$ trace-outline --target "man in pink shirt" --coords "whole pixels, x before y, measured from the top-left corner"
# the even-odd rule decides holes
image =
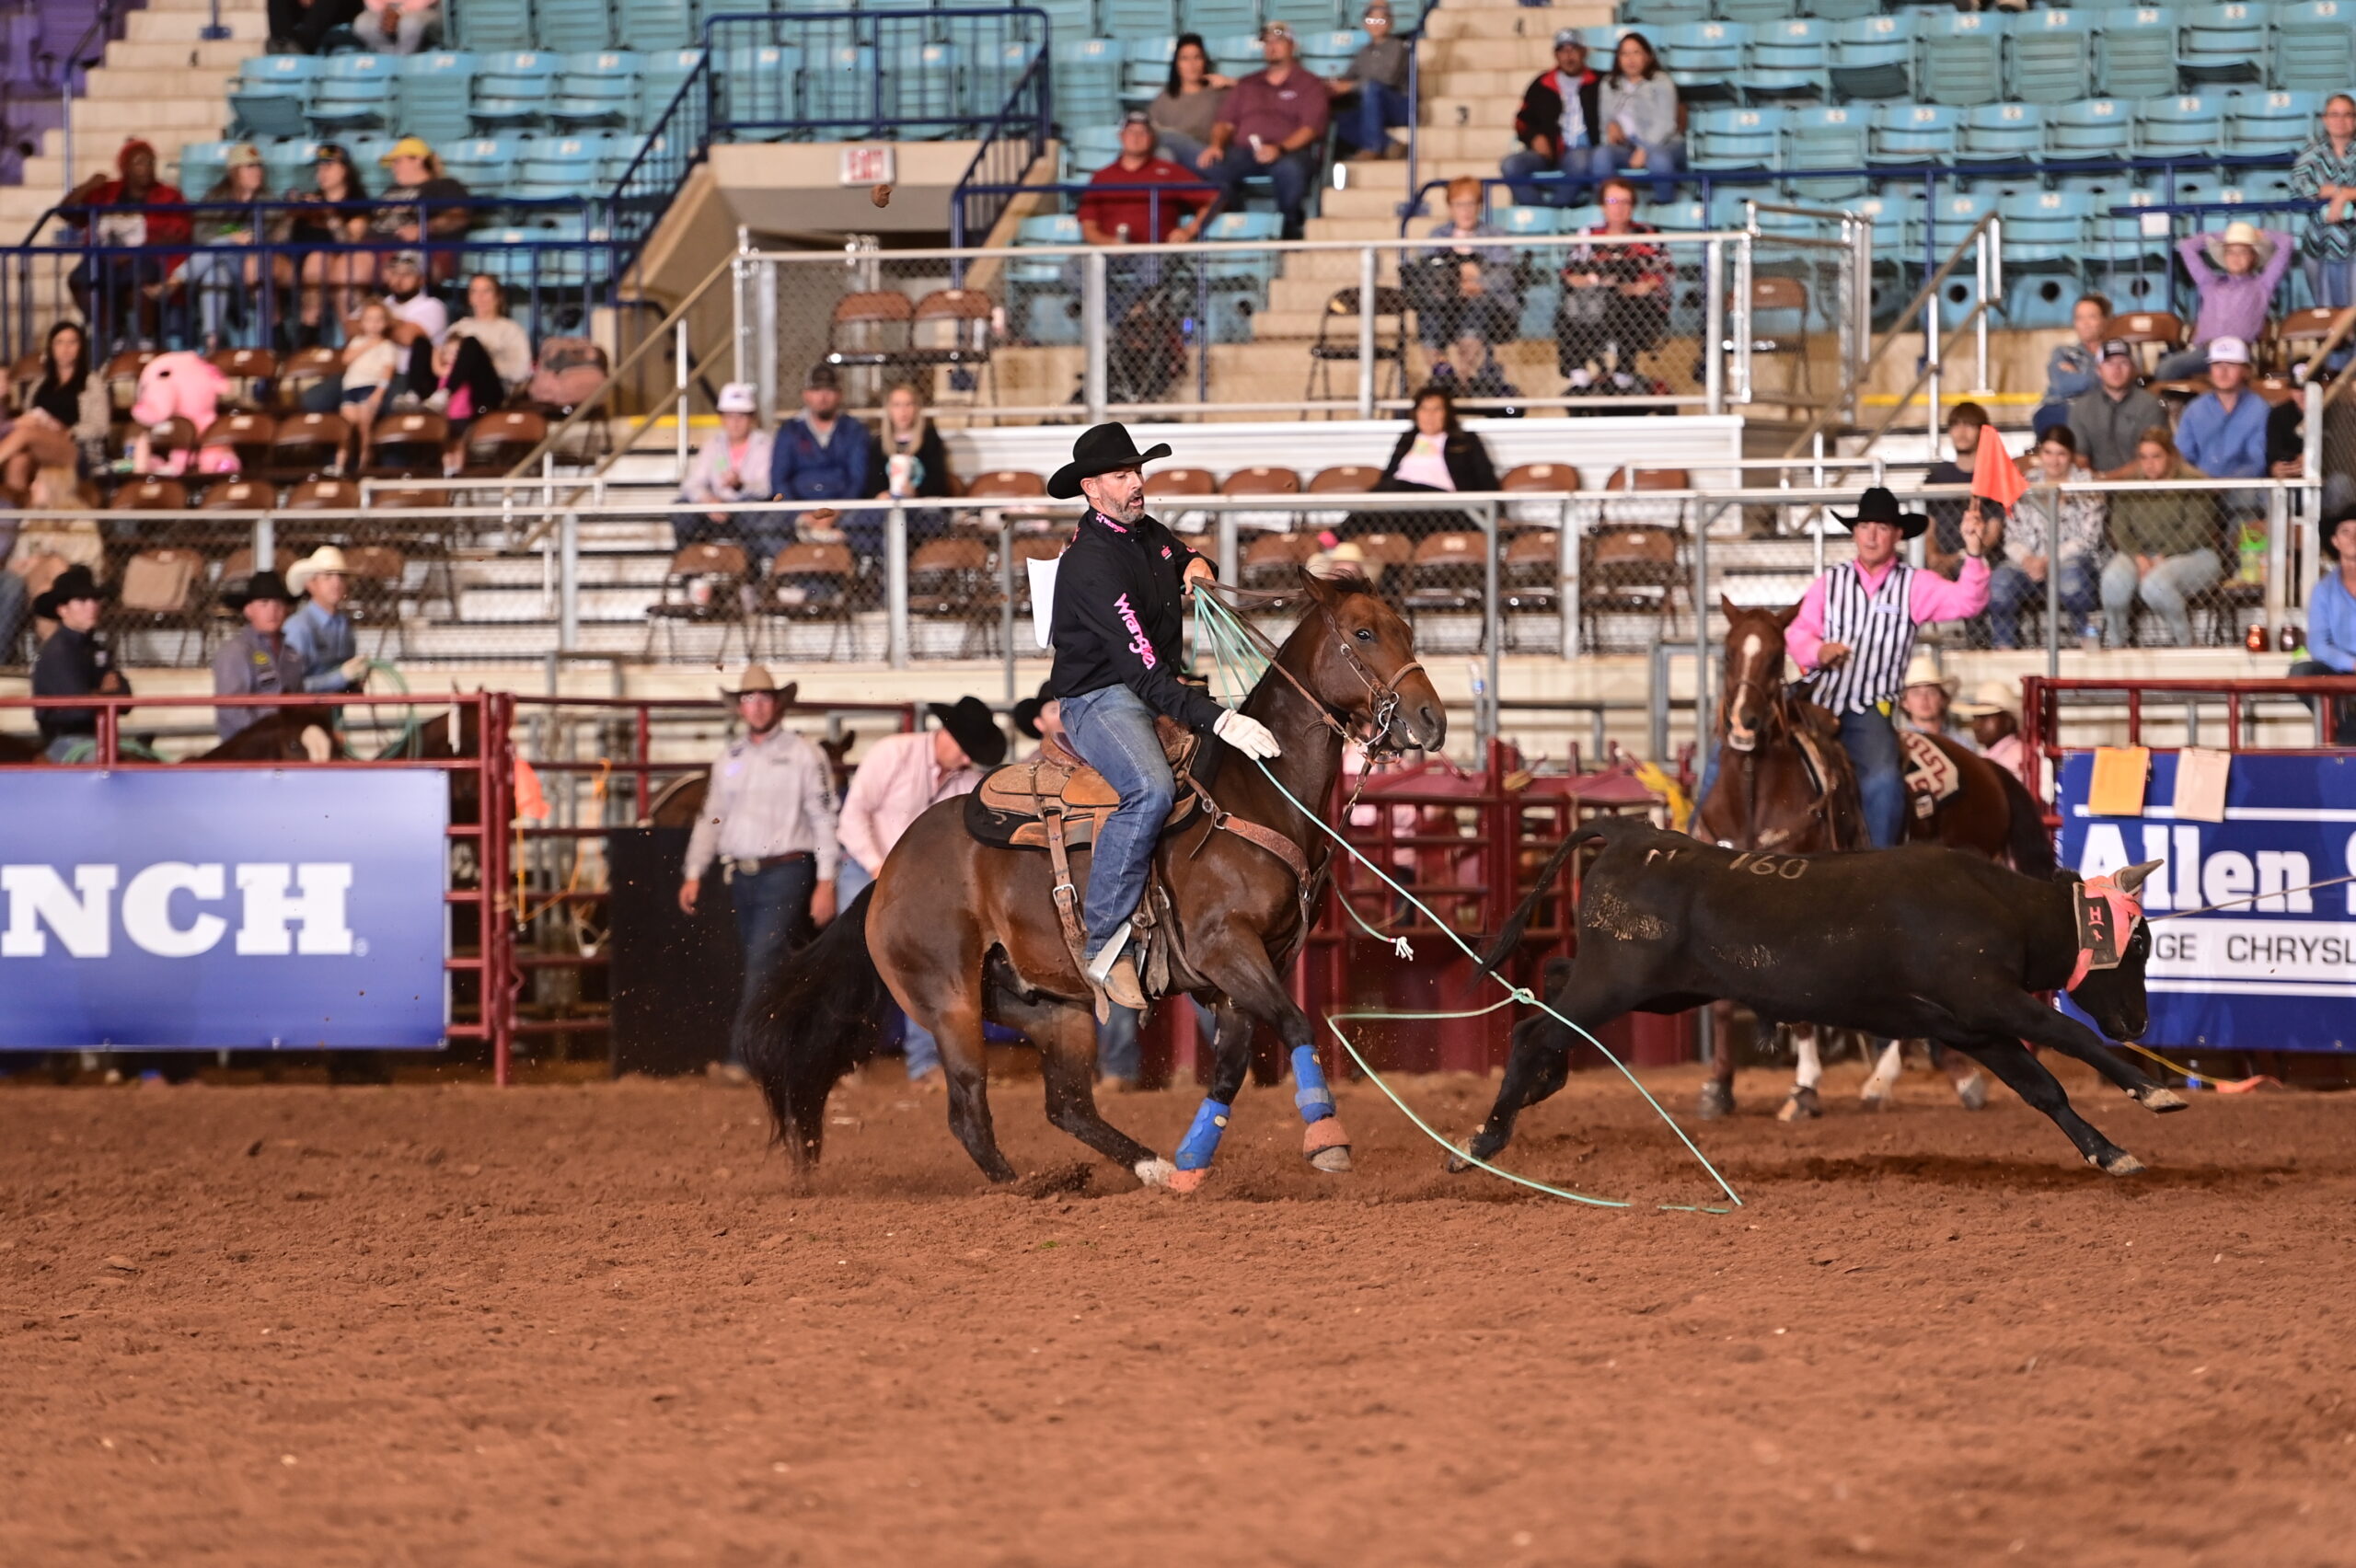
[[[1788,654],[1814,682],[1812,699],[1837,716],[1842,742],[1857,771],[1864,815],[1875,847],[1891,847],[1902,840],[1906,806],[1900,744],[1890,716],[1904,682],[1919,624],[1975,617],[1987,604],[1990,571],[1984,553],[1984,524],[1974,508],[1959,525],[1965,557],[1955,581],[1898,561],[1899,544],[1922,535],[1930,525],[1926,514],[1901,513],[1892,491],[1877,486],[1865,491],[1854,517],[1832,516],[1850,530],[1855,546],[1854,560],[1831,568],[1809,584],[1784,638]],[[1695,799],[1706,799],[1715,780],[1719,759],[1714,750]]]
[[[968,695],[954,704],[928,705],[941,729],[892,734],[874,744],[862,756],[843,800],[837,831],[842,852],[837,871],[837,894],[842,907],[872,882],[893,847],[917,818],[935,803],[967,793],[978,786],[985,772],[1004,761],[1008,741],[987,703]],[[930,1032],[906,1020],[904,1051],[908,1077],[914,1081],[936,1081],[941,1070],[937,1045]]]

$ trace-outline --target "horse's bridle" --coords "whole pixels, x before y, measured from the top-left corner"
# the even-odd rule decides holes
[[[1736,682],[1727,695],[1725,710],[1730,744],[1737,700],[1744,692],[1755,692],[1761,697],[1764,709],[1770,713],[1776,712],[1780,698],[1777,681],[1771,679],[1764,672],[1764,660],[1759,662],[1761,667],[1750,670]],[[1737,746],[1738,752],[1747,753],[1752,748]]]
[[[1387,744],[1403,698],[1398,687],[1410,674],[1426,673],[1420,660],[1410,659],[1395,669],[1386,680],[1378,676],[1351,645],[1348,635],[1329,617],[1328,623],[1334,632],[1336,647],[1349,671],[1359,679],[1369,694],[1369,731],[1363,741],[1368,756],[1396,755],[1404,751],[1404,746]],[[1281,663],[1280,650],[1256,626],[1238,618],[1272,665],[1312,707],[1331,732],[1345,741],[1360,739],[1350,723],[1347,710],[1340,710],[1311,689]],[[1226,596],[1270,601],[1292,597],[1290,593],[1235,588],[1223,584],[1196,583],[1197,593],[1208,587]]]

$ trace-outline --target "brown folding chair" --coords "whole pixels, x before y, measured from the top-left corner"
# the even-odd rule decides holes
[[[1586,647],[1600,647],[1593,629],[1596,617],[1607,613],[1656,615],[1664,624],[1652,635],[1664,638],[1682,570],[1680,564],[1681,528],[1648,524],[1608,524],[1589,530],[1582,539],[1579,605]]]
[[[2329,307],[2318,306],[2287,312],[2275,320],[2269,335],[2266,361],[2275,371],[2287,375],[2294,362],[2299,345],[2318,343],[2327,337],[2341,312]]]
[[[1338,465],[1320,470],[1307,486],[1307,493],[1317,495],[1342,494],[1359,494],[1371,492],[1381,478],[1382,471],[1380,467],[1359,465]]]
[[[1288,467],[1257,466],[1238,469],[1230,473],[1220,487],[1220,494],[1232,497],[1298,495],[1301,492],[1302,485],[1298,473]]]
[[[717,658],[725,662],[731,634],[743,633],[749,640],[742,591],[749,580],[748,561],[743,549],[733,545],[697,542],[676,550],[666,571],[658,602],[647,607],[648,629],[644,653],[652,656],[656,627],[663,628],[676,652],[676,628],[682,623],[719,623],[723,628]]]
[[[444,452],[449,442],[447,420],[440,413],[425,410],[401,410],[380,414],[371,430],[368,455],[361,471],[366,478],[440,478],[444,472]]]
[[[180,635],[172,663],[179,663],[192,632],[202,663],[206,589],[204,556],[191,548],[160,547],[138,551],[126,563],[119,583],[113,623],[120,631],[177,632]]]
[[[1580,470],[1571,465],[1550,462],[1535,462],[1519,465],[1507,471],[1500,479],[1500,490],[1508,492],[1560,492],[1578,490],[1581,481]]]
[[[1684,490],[1692,489],[1690,472],[1682,468],[1631,469],[1623,467],[1613,469],[1603,489],[1608,492]]]
[[[984,653],[995,648],[1000,601],[992,552],[981,539],[966,536],[928,540],[914,550],[907,569],[909,615],[964,621],[965,628],[959,657],[975,657],[977,640]]]
[[[1321,544],[1314,534],[1265,532],[1254,535],[1243,546],[1240,576],[1243,587],[1265,591],[1281,591],[1297,586],[1299,569],[1320,551]]]
[[[953,386],[961,374],[970,384],[956,390],[970,391],[978,406],[983,380],[989,380],[991,403],[996,403],[998,394],[991,347],[992,300],[987,294],[975,289],[954,288],[931,291],[916,303],[909,329],[909,345],[903,362],[914,370],[951,369]]]
[[[128,350],[114,354],[105,364],[102,375],[118,420],[127,420],[131,407],[136,399],[137,384],[147,364],[158,357],[162,350]]]
[[[1041,476],[1029,470],[1001,469],[978,475],[965,484],[961,499],[969,502],[1002,502],[1045,500],[1045,484]],[[991,530],[1007,522],[1020,524],[1043,514],[1028,509],[993,504],[976,512],[962,513],[963,520]]]
[[[327,511],[357,510],[361,503],[361,491],[357,482],[342,479],[324,478],[308,480],[295,485],[285,493],[282,506],[288,511]]]
[[[126,484],[117,490],[110,507],[110,511],[136,513],[185,512],[191,503],[187,486],[176,478],[149,478]]]
[[[1182,467],[1160,469],[1146,475],[1144,482],[1145,493],[1149,502],[1218,494],[1218,481],[1207,469]]]
[[[273,351],[259,348],[223,349],[209,356],[209,362],[231,382],[230,401],[237,406],[257,409],[268,407],[262,390],[276,378],[279,358]]]
[[[1320,316],[1317,339],[1310,347],[1310,367],[1302,396],[1305,402],[1319,393],[1321,380],[1322,400],[1332,400],[1332,367],[1336,363],[1357,363],[1360,356],[1360,289],[1355,285],[1337,290],[1329,296]],[[1377,395],[1380,397],[1381,366],[1389,364],[1392,398],[1404,395],[1405,321],[1408,308],[1405,293],[1396,286],[1380,286],[1373,293],[1374,330],[1371,364],[1363,368],[1364,374],[1376,378]]]
[[[1484,535],[1473,530],[1449,530],[1428,536],[1415,546],[1409,570],[1409,582],[1403,604],[1411,612],[1459,611],[1480,606],[1485,591]]]
[[[281,409],[299,409],[301,395],[322,382],[341,375],[342,364],[340,352],[331,348],[315,347],[296,351],[280,363],[274,387],[274,398]]]
[[[301,410],[279,420],[268,447],[263,477],[301,487],[309,481],[346,471],[353,443],[351,424],[340,414]]]
[[[409,565],[401,551],[383,545],[350,545],[343,547],[348,591],[347,607],[358,631],[373,626],[379,629],[377,656],[388,658],[406,647],[401,636],[400,605]]]
[[[545,415],[528,409],[501,409],[480,415],[470,424],[465,435],[463,472],[467,476],[502,477],[545,441],[549,424]]]
[[[279,423],[270,414],[240,410],[221,415],[202,434],[200,444],[204,449],[227,448],[237,455],[240,473],[254,473],[267,467]]]
[[[1806,284],[1795,277],[1755,276],[1750,286],[1750,314],[1743,317],[1752,331],[1751,348],[1754,354],[1792,354],[1796,356],[1797,382],[1802,390],[1812,394],[1812,375],[1809,360],[1809,338],[1807,330],[1809,298]],[[1796,321],[1789,337],[1762,334],[1756,329],[1759,315],[1769,312],[1789,312]]]
[[[895,290],[854,292],[840,298],[830,315],[825,363],[842,368],[884,370],[904,363],[911,346],[914,306],[909,296]]]
[[[2178,347],[2185,339],[2185,325],[2177,316],[2163,312],[2136,312],[2113,317],[2106,335],[2121,340],[2140,351],[2147,346],[2155,346],[2164,354]],[[2138,357],[2139,371],[2148,375],[2150,367],[2143,363],[2139,351]]]
[[[856,651],[853,624],[856,559],[847,545],[833,541],[799,541],[783,547],[772,559],[768,591],[763,601],[764,613],[790,622],[829,623],[830,630],[826,658],[832,660],[838,641],[847,655]]]

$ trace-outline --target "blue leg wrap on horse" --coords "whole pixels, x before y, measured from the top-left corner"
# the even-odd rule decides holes
[[[1314,1046],[1304,1045],[1295,1048],[1291,1054],[1291,1063],[1297,1084],[1295,1101],[1304,1123],[1313,1123],[1334,1116],[1336,1109]]]
[[[1191,1124],[1177,1147],[1174,1163],[1182,1170],[1207,1169],[1211,1164],[1231,1113],[1232,1106],[1207,1098],[1197,1110]]]

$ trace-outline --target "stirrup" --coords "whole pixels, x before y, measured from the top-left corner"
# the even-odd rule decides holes
[[[1105,986],[1108,975],[1127,948],[1132,938],[1132,923],[1126,919],[1095,953],[1087,959],[1083,971],[1084,978],[1094,987],[1101,990]]]

